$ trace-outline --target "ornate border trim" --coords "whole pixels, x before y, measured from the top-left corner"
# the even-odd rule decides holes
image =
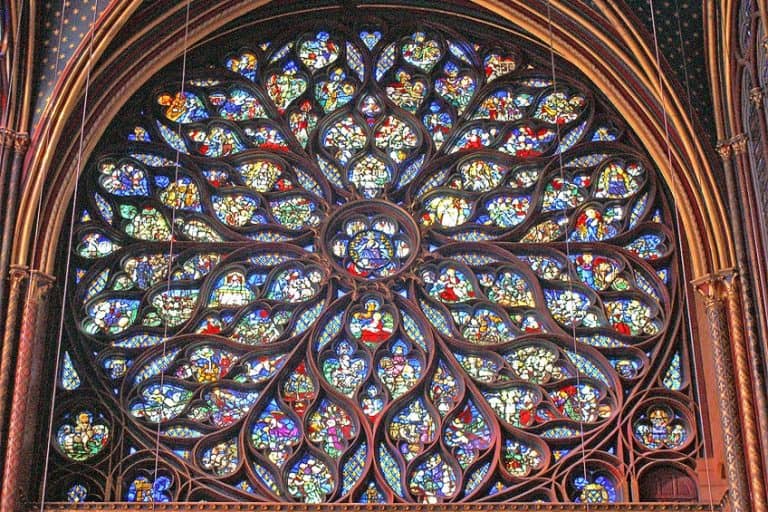
[[[228,503],[145,503],[141,504],[120,502],[104,504],[98,503],[71,504],[67,503],[46,503],[42,509],[38,505],[27,510],[82,512],[93,511],[167,511],[182,512],[221,511],[236,512],[240,511],[283,512],[346,512],[350,511],[369,512],[527,512],[533,511],[550,512],[563,512],[577,510],[585,510],[586,505],[576,504],[513,504],[505,503],[425,505],[421,504],[401,504],[373,505],[351,504],[289,504],[277,503],[273,504],[249,503],[236,504]],[[697,512],[701,511],[722,512],[723,508],[720,504],[697,503],[693,504],[671,503],[658,503],[636,504],[624,503],[622,504],[589,504],[589,510],[596,512],[661,512],[665,511],[686,512]]]

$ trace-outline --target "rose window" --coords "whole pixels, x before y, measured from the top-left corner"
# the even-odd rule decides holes
[[[74,254],[71,338],[63,360],[54,437],[59,498],[153,501],[374,502],[539,501],[605,502],[630,500],[630,480],[661,450],[675,450],[683,461],[694,449],[685,353],[679,346],[675,244],[664,188],[654,167],[625,126],[573,70],[562,64],[555,83],[546,60],[521,47],[428,25],[391,28],[372,22],[354,28],[311,26],[293,36],[252,41],[222,59],[190,72],[184,81],[162,80],[138,94],[129,130],[121,118],[114,131],[125,136],[98,149],[83,175]]]

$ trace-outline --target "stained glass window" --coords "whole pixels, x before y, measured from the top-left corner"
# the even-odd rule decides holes
[[[405,26],[372,20],[351,26],[319,25],[279,32],[270,41],[241,41],[237,50],[190,72],[184,82],[161,76],[131,101],[136,114],[114,122],[122,140],[106,140],[83,174],[73,258],[72,338],[64,353],[53,440],[51,499],[133,501],[391,502],[524,501],[597,503],[635,500],[632,482],[667,452],[692,467],[697,437],[679,312],[674,235],[663,182],[633,135],[579,73],[562,62],[555,82],[547,59],[521,42],[424,24]]]

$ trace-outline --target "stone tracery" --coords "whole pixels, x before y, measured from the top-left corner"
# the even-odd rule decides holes
[[[123,152],[96,160],[90,178],[94,192],[82,201],[76,319],[82,336],[80,362],[91,359],[108,371],[95,380],[114,389],[131,425],[124,434],[140,445],[159,428],[162,448],[180,457],[155,479],[137,471],[135,485],[152,488],[164,477],[158,493],[126,493],[169,500],[179,492],[179,469],[214,476],[210,492],[263,500],[446,501],[476,498],[617,501],[626,493],[614,448],[597,442],[623,422],[623,401],[642,400],[641,383],[653,383],[651,362],[670,358],[672,294],[676,287],[667,208],[650,163],[626,144],[620,123],[600,112],[591,95],[565,80],[557,87],[516,49],[478,49],[449,31],[420,27],[399,32],[313,30],[293,41],[242,52],[225,63],[243,78],[221,72],[190,80],[183,94],[170,86],[156,96],[153,114],[133,129]],[[581,471],[580,445],[592,442],[599,451]],[[542,484],[546,476],[567,475],[565,485]],[[686,384],[673,378],[661,396]]]

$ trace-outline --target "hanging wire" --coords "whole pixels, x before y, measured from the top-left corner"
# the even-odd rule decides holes
[[[547,0],[546,5],[549,43],[550,64],[553,87],[553,95],[557,94],[558,90],[554,43],[551,0]],[[566,183],[562,146],[561,124],[555,121],[558,163],[562,185]],[[582,470],[584,479],[588,478],[586,459],[587,455],[586,447],[584,443],[584,426],[583,415],[579,414],[579,426],[582,454]],[[570,237],[568,231],[570,220],[566,214],[565,240],[566,264],[565,272],[569,272],[572,264],[570,242]],[[574,320],[574,312],[570,312],[572,344],[575,356],[579,357],[576,331],[576,324]],[[572,361],[576,367],[576,399],[579,403],[581,399],[581,390],[580,371],[577,365]],[[568,277],[569,300],[574,296],[574,286],[572,276]],[[586,500],[586,510],[590,511],[590,502]],[[566,490],[568,484],[566,481]]]
[[[99,0],[95,0],[93,15],[89,29],[90,33],[81,119],[79,130],[78,150],[76,163],[70,220],[65,271],[57,337],[54,370],[53,391],[50,405],[43,478],[41,489],[40,512],[44,510],[46,499],[48,472],[53,431],[54,413],[56,404],[60,367],[61,351],[63,342],[64,322],[70,276],[71,259],[76,211],[79,179],[82,169],[82,158],[84,142],[84,129],[88,104],[88,99],[93,61],[93,52],[96,22],[99,11]],[[55,63],[54,77],[58,78],[58,69],[61,52],[61,43],[68,0],[62,0],[62,5]],[[43,186],[37,199],[36,225],[32,254],[35,254],[39,236]],[[40,148],[48,148],[50,144],[50,132],[52,123],[48,123]],[[31,285],[27,291],[27,304],[32,289]],[[52,94],[46,102],[50,102]]]
[[[695,362],[697,360],[696,345],[693,341],[692,312],[688,290],[688,281],[686,265],[683,259],[683,246],[680,234],[682,233],[679,211],[677,207],[673,208],[676,233],[676,245],[681,259],[680,263],[683,283],[683,299],[685,304],[686,322],[688,330],[689,346],[692,354],[693,364],[689,364],[693,370],[695,395],[700,425],[704,426],[704,420],[701,405],[703,403],[700,388],[701,382]],[[672,159],[669,122],[666,104],[666,98],[661,67],[655,11],[653,0],[648,0],[651,22],[658,82],[658,86],[662,110],[666,150],[667,166],[672,169]],[[691,118],[691,106],[690,85],[680,21],[679,8],[676,3],[677,26],[681,53],[683,61],[683,70],[686,89],[688,97],[688,114]],[[705,462],[704,467],[710,508],[711,512],[714,512],[714,504],[707,446],[705,437],[706,429],[702,429],[702,450]]]
[[[185,10],[185,19],[183,40],[181,82],[179,96],[179,101],[186,103],[185,90],[190,14],[191,0],[187,0]],[[170,235],[166,273],[166,297],[170,292],[172,279],[171,272],[173,265],[173,260],[175,236],[174,232],[176,223],[177,207],[177,200],[171,204],[171,212]],[[158,479],[161,426],[162,421],[158,419],[155,435],[155,453],[152,486],[150,490],[152,494],[152,510],[155,510],[156,503],[155,496],[155,487]],[[181,153],[181,148],[177,144],[174,165],[174,185],[178,184]],[[168,326],[168,320],[166,317],[164,324],[161,361],[165,361],[167,354]],[[162,394],[164,386],[165,369],[160,365],[160,389]],[[182,140],[182,123],[178,123],[177,136]]]

